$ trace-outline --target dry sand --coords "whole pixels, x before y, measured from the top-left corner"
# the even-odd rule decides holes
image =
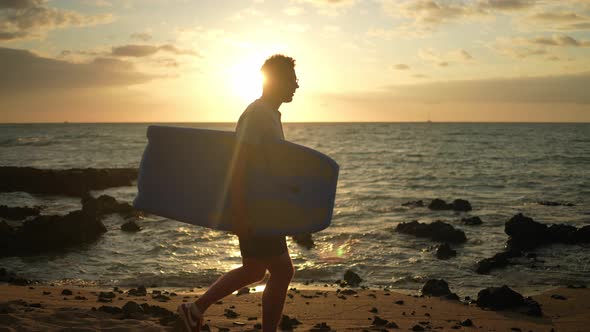
[[[481,309],[472,304],[468,305],[458,301],[408,295],[377,289],[354,289],[358,293],[343,296],[331,288],[320,288],[313,290],[290,290],[283,313],[302,322],[295,326],[293,331],[310,331],[318,324],[324,323],[335,331],[362,331],[367,330],[410,331],[417,325],[428,331],[552,331],[590,331],[590,289],[578,289],[560,288],[532,297],[542,305],[544,317],[533,317],[508,311],[497,312]],[[134,314],[125,318],[123,314],[112,314],[93,309],[104,305],[122,307],[129,301],[159,306],[174,311],[179,303],[194,300],[203,290],[176,292],[176,295],[166,294],[171,300],[161,302],[153,298],[152,289],[148,288],[147,296],[136,297],[117,292],[111,303],[98,302],[98,292],[109,292],[113,289],[39,286],[20,286],[1,284],[0,289],[0,331],[181,331],[173,316],[169,321],[169,326],[161,325],[158,317],[146,314]],[[212,331],[256,331],[255,324],[261,322],[260,292],[241,295],[230,295],[221,302],[212,306],[207,313],[206,322]],[[375,316],[395,323],[400,329],[372,325]],[[240,315],[232,319],[224,316],[227,308]],[[470,318],[474,326],[461,326],[460,322]],[[71,290],[73,295],[61,295],[63,288]],[[554,294],[562,295],[563,299],[552,298]]]

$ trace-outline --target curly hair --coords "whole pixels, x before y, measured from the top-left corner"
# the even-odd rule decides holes
[[[267,79],[280,78],[294,69],[295,65],[295,59],[281,54],[275,54],[268,58],[264,63],[260,69],[262,73]]]

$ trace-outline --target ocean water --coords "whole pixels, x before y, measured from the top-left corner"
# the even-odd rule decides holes
[[[378,123],[356,123],[320,124],[284,124],[286,139],[318,150],[331,156],[341,165],[333,222],[329,228],[314,235],[316,248],[306,250],[289,240],[289,248],[296,270],[294,283],[313,281],[320,286],[341,278],[346,269],[352,269],[362,276],[366,285],[416,292],[428,278],[442,278],[448,281],[452,290],[462,295],[474,295],[483,287],[506,284],[527,294],[569,284],[590,282],[590,245],[554,245],[538,249],[538,260],[522,258],[518,264],[482,276],[474,272],[474,262],[493,255],[504,248],[507,237],[504,233],[504,223],[515,214],[522,213],[544,223],[566,223],[579,227],[590,224],[590,124]],[[103,221],[109,230],[96,242],[76,249],[33,256],[0,258],[0,265],[29,278],[61,283],[131,286],[155,284],[162,287],[186,287],[207,286],[224,272],[241,265],[237,238],[230,234],[181,223],[152,215],[138,221],[143,231],[132,234],[119,231],[122,218],[114,214]],[[146,141],[146,124],[19,124],[0,126],[0,165],[60,169],[78,167],[138,167]],[[425,222],[443,220],[465,231],[468,243],[453,246],[459,254],[450,260],[437,260],[430,248],[434,242],[393,232],[398,223],[414,220]],[[43,205],[43,214],[63,214],[81,207],[77,198],[35,195],[20,193],[0,193],[0,204],[12,206]],[[435,197],[451,201],[457,198],[469,200],[474,208],[472,212],[431,211],[426,208],[405,208],[403,202],[422,199],[427,203]],[[136,193],[136,187],[120,187],[94,192],[93,195],[108,194],[131,203]],[[235,124],[205,124],[183,123],[171,125],[233,131]],[[482,226],[463,226],[459,219],[467,216],[479,216],[484,221]],[[544,206],[537,203],[544,200],[572,203],[576,206]]]

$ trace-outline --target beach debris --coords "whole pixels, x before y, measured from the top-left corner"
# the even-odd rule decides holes
[[[384,326],[389,323],[389,321],[378,316],[374,316],[371,325],[378,326]]]
[[[78,300],[87,300],[87,298],[83,296],[78,295],[73,299]]]
[[[239,290],[238,290],[236,295],[238,296],[243,295],[249,294],[250,292],[250,291],[249,287],[244,287]]]
[[[137,178],[138,172],[137,168],[112,168],[98,169],[92,168],[57,170],[45,170],[27,167],[0,166],[0,192],[12,192],[21,191],[36,194],[49,194],[81,197],[91,190],[99,190],[112,187],[131,186]]]
[[[321,322],[314,325],[310,330],[310,332],[327,332],[332,331],[330,326],[325,322]]]
[[[137,232],[142,230],[142,228],[135,223],[136,222],[132,220],[128,220],[128,221],[121,225],[121,230],[127,232]]]
[[[343,278],[347,285],[353,287],[355,287],[359,285],[363,280],[358,274],[353,271],[349,269],[345,271],[344,276]]]
[[[472,225],[470,226],[477,225],[481,225],[482,223],[482,221],[480,217],[476,216],[471,216],[473,217],[465,217],[461,219],[461,222],[466,225]]]
[[[441,279],[429,279],[423,286],[421,290],[422,295],[429,296],[441,297],[441,296],[449,298],[449,299],[454,298],[453,295],[457,296],[450,291],[448,284],[445,280]]]
[[[283,330],[291,331],[296,326],[301,324],[301,322],[295,318],[290,317],[287,315],[282,315],[281,322],[280,320],[279,327],[282,331]]]
[[[228,308],[223,310],[225,311],[224,312],[223,316],[224,316],[231,319],[236,318],[240,315],[233,310]]]
[[[500,287],[488,287],[478,292],[478,296],[476,302],[477,306],[493,310],[514,309],[519,312],[533,316],[543,316],[540,305],[536,301],[529,297],[525,298],[520,294],[511,289],[508,286],[504,285]]]
[[[552,293],[551,298],[558,300],[566,300],[568,299],[564,296],[557,294],[553,294]]]
[[[451,248],[449,244],[445,242],[436,246],[436,257],[439,259],[443,259],[443,260],[451,258],[456,256],[457,252]]]
[[[410,201],[403,203],[402,202],[402,206],[411,207],[423,207],[425,206],[423,200],[418,200],[416,201]]]
[[[293,235],[292,238],[294,242],[303,247],[307,249],[312,249],[315,245],[311,233],[305,233],[301,234]]]
[[[434,210],[449,210],[465,212],[471,211],[472,207],[469,201],[461,199],[456,199],[451,203],[447,203],[443,200],[437,198],[432,200],[428,207],[429,209]]]
[[[11,220],[22,220],[30,216],[36,216],[40,214],[40,207],[9,207],[4,205],[0,205],[0,217]]]
[[[538,201],[537,204],[547,206],[564,206],[571,207],[575,206],[575,204],[566,202],[545,201],[544,201]]]
[[[463,243],[467,241],[465,234],[462,230],[456,229],[450,224],[438,220],[432,223],[420,223],[415,220],[407,223],[403,222],[397,225],[395,229],[396,232],[413,235],[417,237],[422,237],[429,238],[434,241],[453,243]]]

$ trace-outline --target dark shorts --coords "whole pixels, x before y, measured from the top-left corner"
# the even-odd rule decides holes
[[[287,251],[286,236],[251,236],[249,237],[239,237],[239,241],[240,251],[243,258],[265,258],[279,256]]]

